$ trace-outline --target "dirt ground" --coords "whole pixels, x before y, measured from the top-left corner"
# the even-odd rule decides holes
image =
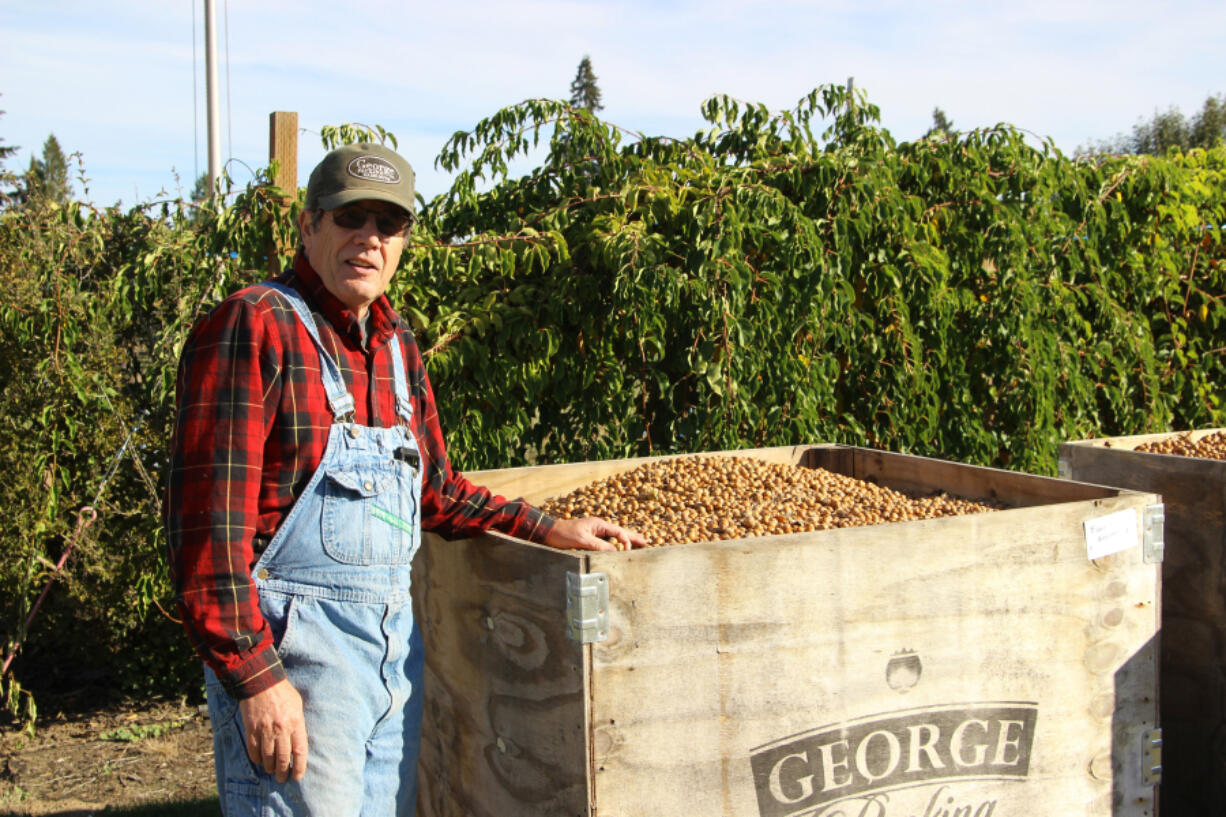
[[[208,718],[193,704],[158,702],[141,707],[123,706],[76,715],[62,715],[38,724],[34,736],[0,725],[0,814],[82,817],[100,812],[107,807],[130,807],[151,802],[200,800],[215,795],[211,734]]]

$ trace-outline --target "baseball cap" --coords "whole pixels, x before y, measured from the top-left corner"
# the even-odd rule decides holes
[[[409,163],[397,153],[383,145],[372,143],[358,143],[343,146],[328,153],[313,170],[308,181],[305,205],[307,209],[331,210],[355,201],[366,200],[385,201],[399,206],[412,215],[414,211],[414,190],[415,174]]]

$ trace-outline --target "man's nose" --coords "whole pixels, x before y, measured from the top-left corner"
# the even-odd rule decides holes
[[[365,245],[377,245],[381,243],[381,235],[377,228],[375,215],[372,213],[367,213],[367,217],[362,225],[354,230],[354,240],[359,243]]]

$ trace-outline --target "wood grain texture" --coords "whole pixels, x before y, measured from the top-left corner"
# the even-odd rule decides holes
[[[1216,817],[1226,813],[1226,461],[1137,452],[1136,446],[1169,438],[1175,434],[1154,434],[1080,441],[1062,445],[1059,455],[1071,478],[1159,494],[1165,506],[1165,556],[1162,568],[1162,633],[1160,657],[1161,712],[1164,734],[1164,772],[1161,790],[1162,812],[1167,817]],[[1215,433],[1219,429],[1193,431],[1193,440]]]
[[[426,817],[508,817],[550,815],[588,815],[587,656],[583,647],[569,638],[566,622],[566,572],[584,570],[585,557],[536,546],[494,533],[458,542],[447,542],[428,534],[414,565],[413,587],[427,655],[426,701],[420,774],[419,813]]]
[[[897,488],[991,496],[1023,506],[1000,512],[832,531],[575,556],[499,538],[504,547],[431,543],[426,596],[431,621],[455,615],[476,622],[493,598],[505,599],[504,614],[531,618],[543,632],[565,631],[561,616],[552,629],[539,599],[547,580],[527,577],[565,571],[546,555],[570,560],[611,579],[608,640],[570,650],[548,637],[549,654],[566,655],[583,690],[560,682],[568,673],[542,673],[540,691],[473,648],[481,629],[432,623],[428,650],[459,654],[430,657],[427,731],[452,723],[452,733],[426,738],[434,755],[428,814],[527,814],[533,798],[464,760],[496,738],[495,716],[549,725],[519,735],[549,745],[515,745],[522,754],[559,761],[558,735],[589,764],[582,780],[565,773],[566,798],[538,803],[536,814],[571,814],[580,800],[598,816],[777,817],[787,815],[1153,814],[1152,789],[1138,784],[1140,733],[1156,725],[1154,643],[1158,617],[1158,569],[1142,563],[1140,538],[1120,553],[1089,562],[1083,523],[1120,510],[1140,517],[1153,495],[841,446],[802,446],[755,451],[769,461],[814,464]],[[539,501],[636,465],[636,460],[469,474],[499,492]],[[535,704],[577,694],[588,709],[574,701],[543,718]],[[577,752],[570,742],[581,728],[587,746]],[[837,799],[862,783],[870,786],[852,797]],[[517,592],[500,590],[512,573]],[[762,765],[780,751],[781,765]],[[988,710],[1015,714],[987,718]]]

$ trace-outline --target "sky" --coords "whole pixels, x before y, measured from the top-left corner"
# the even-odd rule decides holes
[[[589,55],[602,94],[605,120],[644,134],[688,137],[701,128],[700,103],[718,93],[784,110],[818,86],[849,81],[882,111],[882,124],[899,142],[918,138],[931,126],[934,107],[940,107],[958,130],[1010,123],[1070,154],[1080,146],[1128,132],[1139,119],[1173,107],[1193,116],[1208,96],[1226,93],[1226,1],[1186,0],[1178,5],[1130,0],[911,0],[742,0],[454,0],[450,3],[371,0],[356,5],[337,0],[216,0],[221,152],[234,182],[244,186],[268,161],[269,113],[289,110],[299,114],[299,185],[322,156],[319,128],[351,122],[382,126],[393,133],[418,174],[418,190],[427,200],[447,190],[451,178],[433,165],[447,138],[506,106],[531,97],[568,98],[578,63]],[[87,186],[74,176],[74,194],[99,206],[140,203],[191,192],[196,177],[208,169],[203,0],[43,0],[0,0],[0,145],[21,148],[4,167],[24,171],[52,132],[66,153],[79,153]]]

